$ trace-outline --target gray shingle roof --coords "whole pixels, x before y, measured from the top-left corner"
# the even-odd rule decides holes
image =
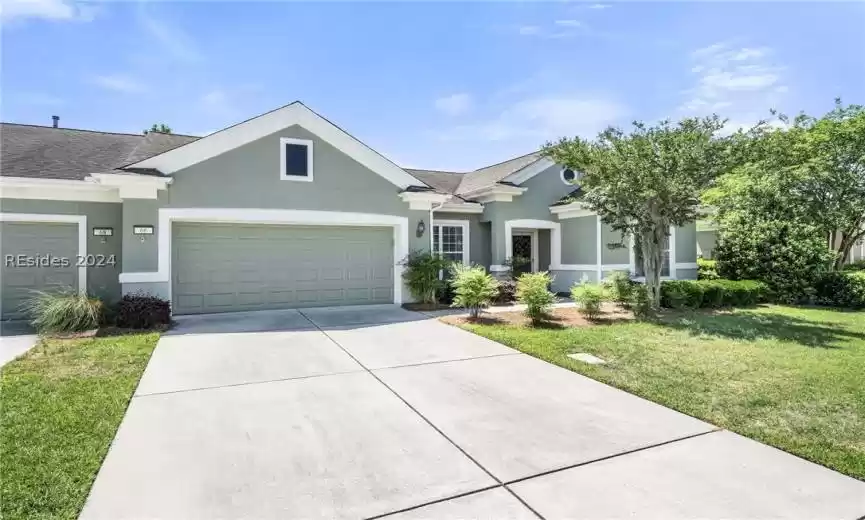
[[[7,123],[0,123],[0,172],[1,176],[82,180],[92,173],[103,173],[199,139],[193,136],[152,133],[146,135],[114,133]]]
[[[457,191],[458,194],[465,194],[490,185],[497,183],[516,171],[520,170],[542,158],[539,151],[528,154],[470,172],[466,173]]]
[[[450,194],[454,194],[462,181],[464,174],[457,172],[449,172],[433,170],[405,169],[410,174],[433,188],[437,191]]]

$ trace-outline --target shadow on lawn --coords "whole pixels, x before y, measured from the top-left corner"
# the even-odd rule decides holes
[[[865,334],[846,330],[839,325],[821,323],[775,313],[740,312],[736,313],[722,312],[693,312],[685,314],[677,314],[659,318],[656,322],[662,326],[687,331],[694,335],[703,334],[743,340],[773,339],[798,343],[809,347],[826,348],[842,348],[835,343],[843,340],[852,339],[865,340]]]

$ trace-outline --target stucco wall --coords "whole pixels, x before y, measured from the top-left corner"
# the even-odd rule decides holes
[[[527,188],[526,192],[514,198],[512,202],[492,202],[485,204],[482,220],[491,223],[491,260],[493,264],[503,265],[509,254],[505,249],[505,233],[504,222],[509,220],[526,219],[532,219],[550,221],[557,221],[550,212],[549,207],[555,202],[573,190],[574,186],[564,184],[560,177],[560,166],[554,165],[521,184],[520,187]]]
[[[562,250],[562,264],[588,264],[595,265],[597,261],[597,224],[595,215],[561,220]]]
[[[678,263],[695,263],[697,258],[697,238],[696,223],[693,222],[676,229],[676,237],[675,260]]]
[[[611,226],[602,223],[602,235],[601,242],[602,262],[604,265],[621,264],[628,264],[630,255],[628,248],[629,243],[629,239],[625,237],[623,238],[620,232],[613,230]],[[615,247],[619,244],[624,244],[625,247]]]
[[[59,214],[64,215],[85,215],[87,219],[87,253],[109,256],[114,254],[116,266],[90,267],[87,272],[87,289],[89,294],[100,297],[107,302],[112,302],[120,298],[120,285],[118,279],[123,264],[122,243],[123,218],[121,205],[117,203],[85,202],[38,200],[8,199],[0,199],[0,212],[9,213]],[[112,237],[93,236],[92,229],[96,227],[111,227],[115,231]]]
[[[702,258],[709,259],[713,258],[717,239],[717,231],[713,230],[708,231],[700,231],[696,232],[697,240]]]

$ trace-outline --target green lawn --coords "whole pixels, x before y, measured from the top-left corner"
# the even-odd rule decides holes
[[[623,323],[571,329],[536,329],[504,325],[465,325],[466,329],[542,359],[795,454],[865,481],[865,312],[844,312],[834,310],[768,306],[762,308],[714,314],[701,312],[671,314],[652,323]],[[589,352],[608,361],[606,366],[591,366],[565,356],[577,352]]]
[[[23,357],[5,366],[0,377],[0,422],[0,460],[2,475],[0,483],[0,517],[5,520],[30,519],[73,519],[77,517],[151,353],[158,339],[157,333],[69,340],[46,340]]]

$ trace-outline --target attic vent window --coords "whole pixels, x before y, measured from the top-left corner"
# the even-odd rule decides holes
[[[578,179],[578,175],[573,169],[569,168],[563,168],[560,174],[562,181],[567,185],[571,185],[575,184],[576,180]]]
[[[287,180],[313,182],[313,142],[310,140],[290,138],[280,138],[280,180]]]

